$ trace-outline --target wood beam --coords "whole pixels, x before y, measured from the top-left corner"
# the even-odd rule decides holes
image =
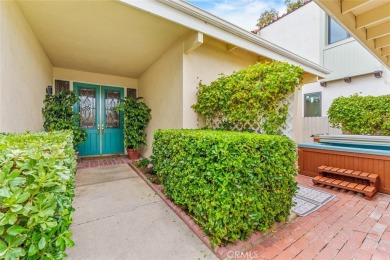
[[[302,76],[302,83],[300,84],[304,85],[306,84],[313,83],[317,82],[319,78],[318,76],[312,74],[304,73]]]
[[[390,8],[390,2],[388,3],[383,5],[369,11],[363,13],[357,16],[356,17],[356,29],[360,29],[368,26],[383,22],[389,20],[390,20],[389,12]]]
[[[382,48],[382,56],[386,56],[390,55],[390,46]]]
[[[390,34],[390,21],[384,23],[368,28],[367,31],[367,40],[370,40]],[[389,12],[390,14],[390,11]]]
[[[342,14],[344,14],[348,12],[352,11],[361,6],[371,1],[369,0],[345,0],[341,1],[342,5],[341,8]]]
[[[389,35],[375,39],[375,48],[377,49],[382,48],[388,46],[390,46],[390,35]]]
[[[227,52],[233,51],[234,50],[238,48],[237,46],[229,44],[228,43],[226,48]]]
[[[204,41],[203,38],[203,33],[197,32],[191,32],[187,38],[184,43],[184,50],[185,54],[188,54],[192,52],[196,49],[201,45],[202,45]]]
[[[356,19],[355,15],[351,12],[345,14],[341,14],[341,2],[337,0],[314,0],[321,8],[340,24],[344,26],[351,35],[353,35],[356,40],[372,54],[376,57],[390,70],[390,64],[387,57],[381,56],[381,50],[376,47],[375,41],[370,40],[369,42],[367,39],[366,30],[356,30]]]
[[[260,62],[272,61],[272,60],[266,57],[262,56],[258,56],[258,57],[257,61]]]

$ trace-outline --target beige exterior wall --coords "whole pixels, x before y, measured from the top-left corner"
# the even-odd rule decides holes
[[[197,88],[201,80],[203,84],[208,84],[217,79],[222,73],[227,75],[253,64],[257,63],[257,57],[248,53],[241,52],[237,53],[230,51],[222,50],[206,43],[202,45],[194,51],[188,54],[184,55],[184,74],[183,101],[183,128],[196,128],[204,126],[202,119],[194,112],[191,106],[196,103],[196,98]]]
[[[327,112],[334,99],[340,96],[348,96],[352,95],[356,93],[363,96],[371,95],[373,96],[386,95],[390,94],[390,70],[384,70],[381,78],[375,78],[372,73],[365,75],[357,77],[353,77],[351,83],[346,83],[342,80],[339,80],[327,82],[327,87],[321,87],[319,83],[306,84],[303,88],[303,94],[311,93],[316,92],[321,92],[322,98],[322,116],[327,116]],[[304,112],[304,103],[302,109]]]
[[[144,97],[144,101],[151,109],[152,119],[147,129],[147,139],[148,145],[143,152],[143,155],[150,156],[152,152],[153,133],[158,129],[179,129],[183,127],[183,70],[183,46],[182,41],[179,41],[172,46],[150,67],[139,77],[138,82],[139,89],[138,96]]]
[[[122,77],[110,75],[94,73],[74,70],[54,67],[53,70],[53,79],[67,80],[73,82],[89,83],[94,84],[109,86],[119,87],[132,88],[138,88],[138,80],[133,78]],[[53,84],[54,87],[54,81]]]
[[[0,1],[0,33],[1,31],[0,61],[0,132],[20,132],[28,130],[33,131],[38,131],[43,129],[43,120],[41,112],[45,95],[45,90],[47,86],[52,84],[52,66],[49,60],[19,9],[17,5],[14,1]]]

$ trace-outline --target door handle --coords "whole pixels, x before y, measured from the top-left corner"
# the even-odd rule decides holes
[[[101,127],[101,131],[104,132],[104,124],[102,124]]]
[[[98,131],[98,135],[100,135],[100,129],[101,131],[100,126],[100,124],[98,124],[97,127]]]

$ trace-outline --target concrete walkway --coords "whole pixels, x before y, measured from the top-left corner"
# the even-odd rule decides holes
[[[148,187],[128,165],[124,164],[117,165],[79,169],[76,176],[76,195],[73,205],[76,210],[73,215],[74,221],[71,229],[75,246],[67,250],[68,259],[146,259],[218,259],[164,202]]]

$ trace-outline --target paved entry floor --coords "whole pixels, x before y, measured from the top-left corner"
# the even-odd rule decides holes
[[[76,176],[76,195],[73,205],[76,210],[73,214],[74,220],[71,229],[75,246],[67,250],[68,259],[141,259],[145,260],[150,259],[218,259],[181,220],[138,176],[127,164],[119,164],[92,168],[78,169]]]

